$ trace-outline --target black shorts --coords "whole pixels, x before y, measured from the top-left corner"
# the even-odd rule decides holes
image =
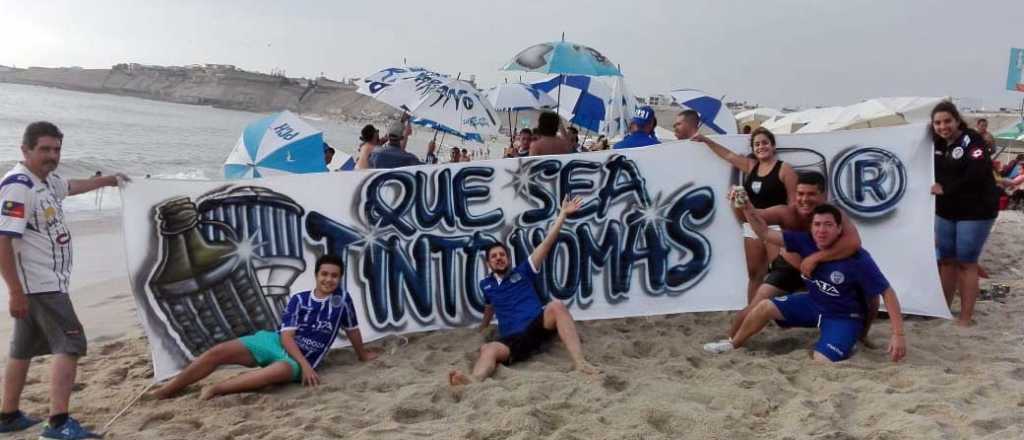
[[[510,365],[516,362],[524,361],[536,352],[558,332],[546,329],[543,324],[543,313],[542,313],[530,323],[524,331],[497,340],[508,347],[510,351],[510,355],[504,363],[506,365]]]
[[[789,293],[807,290],[799,270],[791,265],[780,255],[770,263],[769,270],[764,279],[764,283],[780,289],[783,293]]]

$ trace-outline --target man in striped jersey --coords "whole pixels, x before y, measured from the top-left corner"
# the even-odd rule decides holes
[[[155,392],[157,398],[169,398],[185,387],[206,377],[222,365],[238,365],[261,368],[203,388],[200,397],[203,401],[219,395],[251,391],[273,384],[299,381],[308,386],[318,386],[321,380],[315,371],[342,328],[360,361],[371,361],[377,354],[364,348],[358,325],[357,315],[347,292],[339,286],[344,267],[341,259],[332,255],[323,255],[315,263],[316,284],[314,290],[296,293],[291,296],[281,319],[281,329],[275,332],[263,330],[251,335],[218,344],[202,354],[169,382]]]
[[[63,135],[53,123],[36,121],[26,127],[21,146],[24,160],[13,167],[0,181],[0,271],[9,293],[9,311],[15,322],[4,379],[2,406],[0,413],[0,432],[22,431],[41,421],[20,412],[19,404],[31,358],[48,354],[54,354],[50,387],[50,417],[43,432],[43,438],[90,438],[91,433],[81,427],[68,413],[69,400],[76,374],[77,358],[86,354],[86,338],[68,296],[72,257],[71,236],[62,212],[62,200],[68,196],[90,191],[106,186],[114,186],[127,179],[121,174],[81,180],[66,180],[54,173],[60,160]]]

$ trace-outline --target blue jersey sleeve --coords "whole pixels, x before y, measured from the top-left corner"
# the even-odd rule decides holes
[[[858,275],[862,293],[867,297],[882,295],[890,286],[889,282],[882,273],[873,259],[867,252],[862,250],[858,258]]]
[[[296,330],[298,327],[298,310],[301,299],[301,294],[295,294],[290,297],[285,310],[282,314],[281,319],[281,330]]]
[[[793,231],[783,230],[784,246],[787,251],[799,254],[802,258],[812,254],[818,250],[809,233],[800,231]]]
[[[529,256],[522,262],[516,266],[515,271],[528,280],[533,283],[539,270],[540,269],[533,266],[532,260]]]
[[[342,329],[349,330],[358,329],[358,318],[350,296],[347,292],[342,295],[344,295],[344,299],[341,312],[340,325]]]

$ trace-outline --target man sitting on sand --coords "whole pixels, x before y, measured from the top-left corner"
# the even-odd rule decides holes
[[[728,334],[730,338],[734,337],[747,314],[760,302],[788,292],[802,291],[804,284],[801,274],[807,278],[821,262],[832,261],[852,256],[860,249],[861,243],[858,232],[853,222],[848,220],[842,223],[839,237],[832,247],[818,251],[804,258],[797,263],[789,261],[781,254],[769,265],[769,271],[746,308],[739,312],[733,321]],[[815,208],[824,203],[827,197],[824,176],[816,172],[804,172],[798,174],[795,204],[773,206],[762,210],[755,210],[768,225],[779,225],[784,230],[809,232]],[[873,313],[867,317],[873,318]]]
[[[336,338],[339,330],[343,328],[360,361],[368,361],[376,358],[376,353],[364,349],[355,311],[349,296],[339,284],[344,268],[341,258],[331,255],[323,255],[315,263],[316,286],[314,290],[297,293],[291,296],[281,319],[282,324],[279,332],[263,331],[219,344],[206,351],[169,382],[154,393],[159,398],[169,398],[185,387],[206,377],[221,365],[240,365],[260,369],[244,373],[220,383],[203,388],[200,397],[203,401],[219,395],[252,391],[274,384],[300,381],[307,386],[317,386],[321,380],[315,371]]]
[[[495,313],[498,317],[500,340],[482,345],[478,359],[469,377],[458,370],[449,372],[449,384],[455,386],[483,380],[492,375],[498,363],[510,364],[526,360],[556,333],[565,345],[572,359],[574,370],[593,375],[598,371],[585,361],[573,319],[565,305],[557,300],[552,300],[543,307],[534,286],[534,280],[540,266],[552,248],[567,217],[580,208],[583,199],[577,198],[563,201],[560,212],[542,243],[536,247],[527,260],[511,268],[508,249],[503,243],[494,243],[486,249],[487,266],[494,273],[480,281],[480,288],[484,295],[486,304],[480,330],[485,331]]]
[[[864,328],[864,319],[872,299],[880,296],[884,299],[892,327],[892,335],[888,350],[894,362],[898,362],[907,353],[899,302],[893,290],[867,251],[860,249],[853,256],[817,265],[810,277],[804,279],[808,293],[784,296],[759,302],[744,319],[738,332],[731,340],[705,344],[704,349],[711,353],[723,353],[742,346],[751,337],[761,331],[771,319],[783,327],[819,327],[821,335],[812,354],[814,361],[825,363],[838,362],[849,358]],[[794,253],[804,257],[833,246],[839,238],[843,221],[842,214],[833,206],[825,204],[813,208],[811,233],[787,230],[782,232],[772,230],[747,202],[742,209],[759,239],[778,246],[784,246],[787,253]]]

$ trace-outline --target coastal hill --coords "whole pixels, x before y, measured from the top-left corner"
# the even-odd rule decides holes
[[[154,66],[123,62],[108,69],[86,69],[75,67],[48,68],[32,67],[25,69],[0,66],[0,82],[43,86],[87,92],[115,94],[149,99],[256,112],[268,112],[286,109],[299,113],[314,114],[341,120],[377,119],[398,114],[392,108],[357,93],[353,81],[341,82],[322,77],[316,79],[292,78],[243,70],[231,65],[212,64],[181,66]]]

